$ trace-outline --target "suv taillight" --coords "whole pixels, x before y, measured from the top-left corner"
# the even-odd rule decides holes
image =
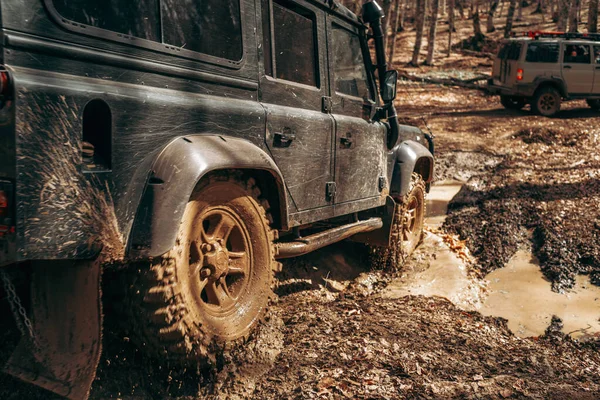
[[[10,233],[14,233],[15,229],[14,225],[13,210],[14,207],[13,202],[13,186],[12,182],[0,180],[0,238]]]
[[[517,81],[519,81],[523,80],[523,73],[524,73],[523,69],[517,69],[517,73],[516,77]]]

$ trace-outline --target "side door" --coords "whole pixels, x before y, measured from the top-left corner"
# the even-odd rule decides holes
[[[326,72],[326,54],[325,15],[323,10],[303,0],[261,0],[261,8],[263,28],[263,56],[260,80],[259,100],[266,110],[266,144],[284,177],[292,205],[298,211],[332,205],[332,197],[327,195],[328,183],[333,182],[333,120],[323,106],[328,94],[328,78]]]
[[[379,123],[375,123],[371,120],[375,107],[375,89],[367,72],[364,60],[369,55],[365,40],[361,42],[359,28],[332,15],[327,16],[327,31],[329,51],[329,76],[333,118],[335,122],[335,176],[336,188],[335,203],[339,204],[378,196],[385,183],[384,178],[386,150],[386,133]]]
[[[567,42],[563,42],[562,75],[567,87],[567,91],[569,95],[583,95],[591,93],[595,70],[594,66],[591,62],[591,49],[589,44],[575,44]]]

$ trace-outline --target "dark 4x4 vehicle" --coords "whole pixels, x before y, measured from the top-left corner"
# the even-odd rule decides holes
[[[98,361],[101,340],[100,281],[102,267],[128,264],[134,273],[127,285],[130,295],[125,307],[129,323],[147,352],[184,362],[212,359],[216,346],[244,339],[266,312],[274,273],[282,266],[277,259],[297,256],[347,238],[379,247],[391,255],[411,252],[422,237],[425,192],[433,174],[433,141],[416,128],[399,125],[393,104],[397,74],[386,70],[381,23],[383,13],[375,1],[364,4],[362,21],[336,1],[298,0],[105,0],[0,0],[2,36],[0,86],[0,266],[18,265],[31,271],[31,311],[24,310],[6,268],[0,272],[24,338],[8,364],[9,373],[73,398],[85,397]],[[368,39],[374,42],[376,64],[371,60]]]
[[[492,76],[488,83],[488,91],[494,94],[499,94],[502,105],[509,109],[521,109],[529,102],[533,112],[546,116],[553,116],[559,111],[562,100],[585,99],[590,107],[600,110],[600,34],[590,34],[544,32],[528,32],[525,37],[509,39],[504,41],[494,62]]]

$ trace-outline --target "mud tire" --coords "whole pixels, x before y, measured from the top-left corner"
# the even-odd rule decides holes
[[[260,198],[261,192],[253,178],[246,178],[236,172],[211,176],[197,187],[186,207],[175,247],[160,258],[138,266],[135,281],[130,287],[131,308],[130,313],[135,330],[133,334],[150,353],[160,358],[179,361],[183,364],[194,362],[214,363],[218,352],[244,341],[265,314],[272,296],[273,272],[280,269],[280,264],[275,261],[275,231],[269,228],[268,201]],[[214,239],[232,223],[236,223],[227,236],[223,235],[221,245]],[[201,273],[211,269],[205,266],[210,258],[213,272],[207,279]],[[246,253],[246,263],[236,256],[237,263],[233,263],[233,254]],[[213,250],[208,253],[206,243],[214,243]],[[240,275],[238,266],[246,265],[245,273]]]
[[[514,110],[520,110],[526,105],[526,101],[525,98],[516,96],[509,96],[501,95],[500,97],[500,101],[502,105],[505,109]]]
[[[590,108],[591,108],[594,110],[600,110],[600,99],[587,99],[586,102]]]
[[[531,104],[531,108],[534,113],[542,116],[551,117],[560,111],[561,101],[561,96],[559,92],[555,88],[551,87],[544,87],[535,92]]]
[[[391,233],[390,244],[386,247],[375,247],[371,249],[372,255],[372,263],[375,266],[383,266],[386,270],[395,271],[399,270],[422,241],[424,233],[423,230],[424,226],[426,185],[421,176],[414,172],[411,177],[410,187],[408,192],[401,201],[397,202]]]

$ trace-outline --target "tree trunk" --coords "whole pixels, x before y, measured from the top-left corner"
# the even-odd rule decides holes
[[[589,5],[588,23],[588,27],[587,28],[589,33],[596,33],[597,31],[598,19],[598,0],[590,0]]]
[[[498,0],[492,0],[488,14],[488,17],[486,27],[486,32],[489,33],[493,32],[496,30],[493,22],[494,14],[499,4]]]
[[[447,57],[450,57],[452,46],[452,34],[454,30],[454,21],[455,17],[454,12],[455,4],[455,0],[448,0],[448,23],[449,27],[448,36],[448,42]]]
[[[447,13],[446,8],[447,10],[447,1],[445,0],[441,0],[440,9],[442,17],[443,15],[444,17]]]
[[[395,55],[395,51],[398,33],[399,23],[400,18],[399,17],[402,0],[396,0],[394,11],[394,17],[392,23],[393,23],[392,28],[392,36],[390,41],[389,58],[389,64],[393,66],[393,60]]]
[[[516,21],[521,21],[523,20],[522,16],[523,4],[523,0],[518,0],[517,7],[518,5],[518,11]]]
[[[568,31],[571,32],[578,32],[578,9],[580,5],[580,0],[572,0],[571,5],[569,13],[569,27]]]
[[[425,18],[426,0],[417,0],[416,15],[416,21],[415,25],[416,29],[416,38],[412,58],[410,65],[415,66],[419,65],[418,59],[422,44],[424,26]]]
[[[428,49],[427,56],[425,64],[428,65],[433,65],[434,53],[435,42],[438,17],[439,7],[439,0],[432,0],[431,7],[431,15],[429,31],[428,36]]]
[[[569,12],[570,1],[568,0],[558,0],[558,14],[557,31],[566,31]]]
[[[499,17],[501,17],[503,13],[504,7],[506,3],[506,0],[500,0],[500,4],[501,4],[500,8]]]
[[[510,0],[507,17],[505,29],[504,33],[504,37],[507,38],[509,37],[512,29],[513,22],[516,4],[516,0]]]
[[[476,40],[479,40],[484,37],[481,28],[479,10],[479,1],[481,0],[474,0],[475,6],[473,10],[472,9],[473,24],[473,28],[474,36]]]
[[[385,52],[387,42],[388,30],[390,18],[390,11],[392,3],[392,0],[383,0],[383,6],[382,6],[384,14],[384,18],[382,20],[382,26],[384,37],[384,50]]]

